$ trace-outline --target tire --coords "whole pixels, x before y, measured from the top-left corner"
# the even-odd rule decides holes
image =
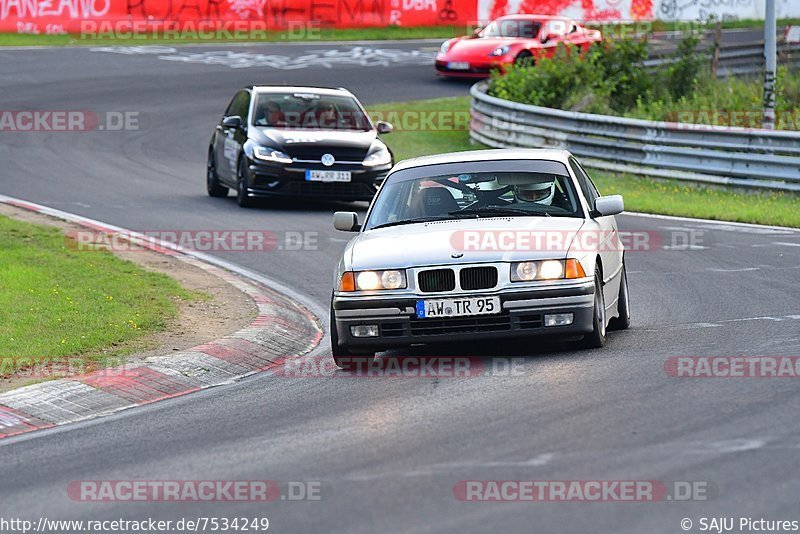
[[[361,353],[355,353],[347,347],[339,344],[338,333],[336,327],[335,316],[335,312],[331,303],[330,314],[330,337],[332,356],[335,363],[340,369],[350,371],[360,369],[366,369],[370,363],[374,360],[375,352]]]
[[[216,169],[215,159],[213,150],[209,150],[209,153],[207,161],[207,191],[209,196],[214,197],[227,197],[229,189],[221,184]]]
[[[254,202],[252,198],[247,196],[246,190],[248,181],[249,173],[246,162],[244,157],[239,160],[237,175],[237,202],[240,207],[247,208],[253,206]]]
[[[534,61],[531,52],[527,51],[522,51],[514,58],[514,67],[530,67],[534,66]]]
[[[593,331],[583,337],[581,344],[584,348],[600,348],[604,346],[606,342],[606,323],[605,304],[602,289],[602,275],[598,266],[596,267],[594,276],[595,282],[595,295],[593,317]]]
[[[618,317],[613,318],[609,321],[608,330],[624,330],[629,328],[631,320],[628,288],[626,268],[623,260],[623,266],[621,276],[620,290],[617,305]]]

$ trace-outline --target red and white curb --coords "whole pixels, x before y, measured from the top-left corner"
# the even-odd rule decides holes
[[[0,394],[0,439],[40,429],[88,419],[218,385],[281,365],[289,358],[307,354],[318,345],[323,335],[323,329],[318,318],[319,312],[312,303],[304,302],[290,290],[264,277],[205,254],[184,250],[167,242],[155,242],[150,238],[131,231],[44,206],[0,195],[0,202],[51,216],[102,232],[123,237],[132,242],[160,253],[169,255],[205,270],[230,283],[251,297],[258,306],[258,316],[249,326],[224,338],[185,350],[147,358],[143,362],[99,370],[89,374],[40,383]]]

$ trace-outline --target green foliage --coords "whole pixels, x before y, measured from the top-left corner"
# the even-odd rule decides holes
[[[647,51],[646,42],[622,41],[606,42],[594,47],[583,56],[562,50],[552,59],[540,59],[533,68],[511,68],[507,75],[495,74],[490,81],[489,94],[513,101],[549,107],[654,120],[703,123],[724,126],[760,127],[763,87],[761,78],[735,78],[713,79],[710,74],[708,55],[696,53],[698,39],[690,34],[680,44],[671,65],[651,73],[644,67]],[[800,72],[781,67],[776,78],[776,126],[780,129],[800,130]]]

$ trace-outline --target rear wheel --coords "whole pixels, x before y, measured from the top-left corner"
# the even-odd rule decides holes
[[[618,313],[618,317],[613,318],[609,321],[608,330],[626,330],[630,325],[631,320],[626,268],[624,262],[623,263],[620,285],[620,289],[617,306]]]
[[[338,334],[336,327],[335,312],[331,304],[330,313],[330,338],[333,360],[340,369],[347,370],[355,370],[359,368],[366,369],[369,364],[374,360],[375,352],[355,353],[345,345],[340,345]]]
[[[228,195],[229,189],[221,184],[217,172],[213,150],[209,150],[207,162],[207,191],[210,197],[225,197]]]
[[[253,204],[253,199],[247,195],[247,189],[249,181],[249,171],[245,158],[241,158],[239,162],[237,177],[237,202],[240,207],[251,207]]]
[[[582,341],[583,348],[599,348],[604,346],[606,342],[606,318],[604,298],[602,288],[602,275],[598,266],[596,267],[594,276],[595,280],[595,293],[593,319],[593,331],[585,335]]]

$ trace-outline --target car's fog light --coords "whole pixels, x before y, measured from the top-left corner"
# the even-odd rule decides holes
[[[546,327],[555,326],[561,326],[572,325],[574,318],[574,313],[564,313],[562,314],[546,314],[544,317],[544,323]]]
[[[356,325],[351,327],[351,334],[355,337],[361,338],[364,337],[379,337],[379,330],[378,325]]]

